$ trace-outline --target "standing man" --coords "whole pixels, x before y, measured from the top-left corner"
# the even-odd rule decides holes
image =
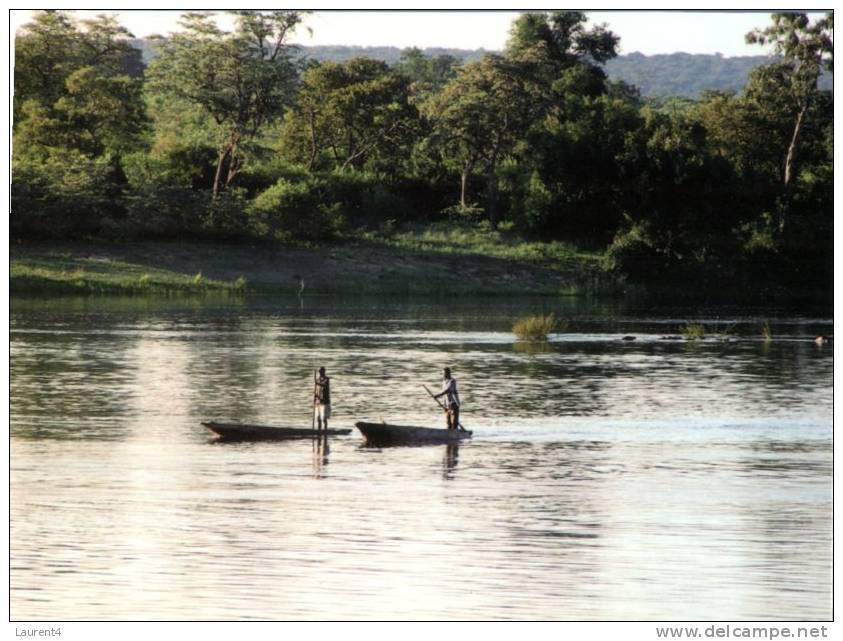
[[[447,429],[458,429],[459,425],[459,413],[460,403],[456,379],[452,378],[450,368],[446,367],[443,372],[443,377],[442,391],[433,397],[437,399],[444,396],[445,398],[444,404],[445,408]]]
[[[324,367],[320,367],[314,383],[314,412],[318,425],[318,429],[328,429],[328,420],[331,415],[330,386],[330,378],[326,376],[326,371]]]

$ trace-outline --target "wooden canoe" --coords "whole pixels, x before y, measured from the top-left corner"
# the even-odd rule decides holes
[[[282,440],[311,438],[321,436],[333,436],[350,434],[351,429],[335,429],[321,430],[241,424],[220,423],[209,421],[201,424],[222,439],[229,440]]]
[[[471,438],[472,431],[441,429],[421,427],[392,425],[384,423],[357,422],[355,425],[365,438],[368,444],[377,445],[403,445],[426,444],[448,444]]]

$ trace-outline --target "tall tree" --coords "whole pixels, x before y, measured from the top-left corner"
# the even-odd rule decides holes
[[[159,55],[150,66],[148,73],[150,88],[200,106],[213,120],[221,131],[213,189],[214,197],[228,187],[243,168],[246,156],[244,148],[258,135],[267,123],[281,116],[292,102],[298,73],[298,64],[294,57],[295,48],[288,44],[288,36],[302,22],[303,13],[296,11],[236,11],[236,29],[232,32],[223,31],[214,23],[213,14],[187,13],[181,20],[182,30],[166,38],[157,37]]]
[[[545,44],[550,58],[563,67],[569,67],[579,64],[585,64],[594,68],[617,56],[618,37],[603,24],[598,24],[589,29],[584,28],[588,19],[585,13],[575,11],[556,11],[548,13],[524,13],[514,21],[506,47],[506,52],[511,55],[517,54],[538,44]]]
[[[103,16],[79,23],[70,13],[47,11],[36,13],[32,22],[24,26],[16,39],[13,176],[12,199],[16,215],[13,226],[38,233],[93,232],[105,218],[119,217],[125,177],[122,163],[126,153],[141,148],[148,129],[140,77],[127,75],[140,59],[139,52],[129,44],[130,33],[111,17]]]
[[[339,169],[358,168],[375,155],[397,149],[407,142],[418,115],[416,109],[408,101],[408,80],[388,67],[384,62],[360,57],[341,63],[326,62],[308,69],[303,75],[293,118],[288,121],[285,130],[285,143],[300,148],[311,169],[320,157]]]
[[[69,13],[61,11],[40,11],[35,14],[31,22],[23,26],[15,41],[14,104],[16,125],[21,121],[20,110],[25,102],[34,100],[43,107],[51,110],[68,89],[66,83],[71,76],[85,68],[92,69],[86,75],[112,79],[131,76],[134,81],[140,74],[140,52],[127,41],[133,35],[115,21],[114,17],[105,15],[79,22]]]
[[[510,153],[544,106],[542,97],[536,92],[539,88],[533,81],[536,75],[531,72],[531,65],[542,63],[530,57],[514,58],[488,54],[480,61],[466,65],[459,69],[456,77],[426,103],[424,110],[434,129],[433,135],[445,161],[460,173],[460,205],[464,208],[468,206],[467,193],[469,180],[478,166],[482,166],[486,175],[487,199],[487,215],[493,226],[497,225],[498,164]]]
[[[788,98],[791,102],[792,118],[792,128],[786,148],[783,173],[783,185],[787,196],[794,180],[800,141],[809,109],[818,92],[817,83],[823,69],[833,71],[833,13],[829,12],[825,17],[812,23],[806,13],[786,12],[772,14],[772,25],[762,30],[757,29],[746,35],[747,42],[763,45],[772,45],[774,50],[782,59],[776,64],[782,73]]]
[[[618,213],[613,201],[618,185],[615,157],[623,146],[624,135],[635,125],[638,96],[630,87],[608,83],[601,64],[617,55],[618,37],[602,25],[586,28],[587,15],[574,11],[521,14],[513,23],[506,49],[508,60],[532,62],[521,66],[530,81],[531,93],[538,108],[519,146],[518,163],[511,171],[514,191],[529,190],[542,186],[544,193],[536,202],[543,206],[524,209],[519,218],[533,231],[600,242],[611,236],[617,225]]]

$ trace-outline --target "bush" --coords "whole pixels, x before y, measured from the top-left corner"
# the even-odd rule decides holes
[[[484,221],[485,210],[476,203],[470,203],[464,206],[460,203],[442,209],[442,213],[449,217],[461,222],[470,222],[479,223]]]
[[[254,235],[254,230],[248,209],[245,190],[238,188],[231,188],[219,193],[216,198],[211,198],[206,210],[201,230],[204,234],[225,239],[242,239]]]
[[[291,163],[274,154],[271,158],[254,160],[247,163],[237,178],[237,185],[246,190],[249,195],[253,197],[268,189],[281,179],[294,183],[307,180],[311,175],[303,165]]]
[[[548,335],[557,328],[558,324],[554,314],[550,313],[551,314],[526,317],[518,320],[513,325],[513,332],[520,340],[529,341],[543,341],[547,339]]]
[[[634,223],[624,231],[618,233],[607,251],[606,258],[607,267],[611,270],[619,272],[627,276],[634,281],[644,281],[651,280],[656,276],[669,268],[668,255],[662,250],[657,248],[646,225],[639,223]]]
[[[379,225],[389,220],[400,221],[411,219],[412,208],[405,198],[381,184],[377,184],[364,193],[362,209],[367,223]]]
[[[11,209],[10,226],[12,231],[23,234],[53,237],[94,234],[99,231],[102,220],[120,206],[119,201],[115,206],[114,161],[109,157],[91,158],[79,151],[60,148],[46,148],[43,153],[23,154],[14,156],[11,192]]]
[[[512,219],[517,222],[518,227],[529,232],[535,232],[546,231],[549,227],[551,219],[553,204],[553,195],[543,181],[537,171],[527,174],[522,171],[515,163],[505,163],[502,169],[501,191],[508,201],[509,214]]]
[[[704,325],[697,323],[689,323],[681,328],[681,332],[684,337],[689,340],[696,340],[705,338],[706,330]]]
[[[183,144],[160,151],[138,152],[127,155],[124,160],[125,171],[129,184],[136,189],[151,185],[179,187],[202,191],[211,189],[216,168],[216,151],[211,147],[199,144]]]
[[[143,235],[160,236],[171,236],[183,233],[200,233],[203,227],[203,222],[211,202],[211,194],[207,192],[199,192],[183,187],[157,184],[148,184],[130,189],[126,197],[128,223],[134,233]]]
[[[319,240],[335,237],[341,232],[345,225],[341,204],[336,202],[325,202],[326,190],[324,182],[315,178],[294,182],[282,178],[254,199],[248,209],[253,230],[260,235],[283,239]]]

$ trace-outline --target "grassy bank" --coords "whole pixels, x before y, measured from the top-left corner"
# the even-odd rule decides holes
[[[611,287],[611,280],[601,269],[602,254],[585,252],[560,243],[529,242],[480,227],[442,227],[358,236],[332,244],[308,246],[231,245],[148,241],[113,244],[94,242],[13,244],[10,250],[11,265],[10,286],[12,293],[92,293],[159,294],[219,292],[238,293],[298,292],[303,283],[307,293],[435,294],[440,295],[481,294],[511,295],[516,294],[582,295]]]
[[[41,246],[30,247],[22,251],[12,251],[10,267],[10,291],[16,294],[34,293],[55,294],[77,293],[82,294],[164,294],[243,293],[248,283],[242,278],[229,282],[205,277],[201,271],[191,274],[158,268],[146,262],[132,262],[109,255],[117,252],[109,248],[97,248],[96,252],[86,251],[86,247],[79,245],[58,248]]]

